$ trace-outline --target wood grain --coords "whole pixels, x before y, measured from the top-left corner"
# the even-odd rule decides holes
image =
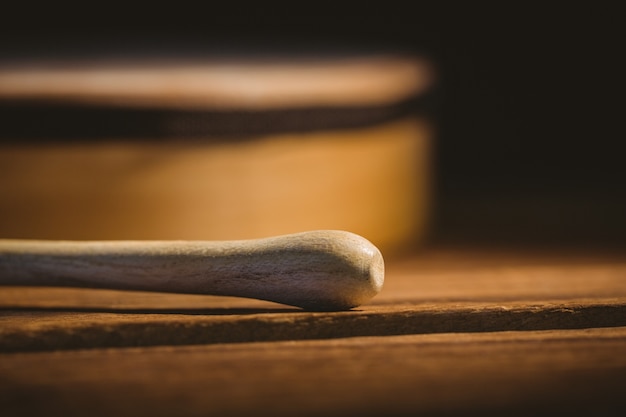
[[[303,312],[268,302],[238,298],[79,289],[0,287],[0,411],[3,416],[55,415],[182,416],[215,415],[307,416],[520,415],[624,415],[626,376],[626,264],[623,250],[487,250],[467,248],[434,248],[406,260],[389,263],[384,291],[368,304],[352,311],[328,313]]]
[[[104,312],[100,311],[28,310],[2,312],[0,318],[0,352],[37,351],[114,347],[204,344],[291,340],[324,339],[364,336],[381,336],[409,334],[486,332],[518,330],[573,329],[626,326],[626,298],[592,300],[573,300],[569,302],[515,303],[473,303],[425,305],[399,305],[391,307],[364,308],[360,311],[337,313],[312,313],[259,309],[213,309],[118,311]]]
[[[187,347],[166,347],[0,355],[0,408],[5,416],[42,415],[144,416],[247,415],[275,416],[292,415],[315,416],[376,415],[538,415],[571,414],[618,415],[626,409],[623,388],[626,382],[626,327],[608,329],[425,335],[341,339],[326,341],[296,341]]]

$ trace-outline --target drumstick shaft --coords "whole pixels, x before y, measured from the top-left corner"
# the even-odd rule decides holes
[[[382,256],[376,247],[360,236],[344,231],[314,231],[263,239],[230,241],[68,241],[0,240],[0,285],[65,286],[235,296],[261,299],[316,310],[342,310],[358,306],[378,293],[384,280],[384,265]]]

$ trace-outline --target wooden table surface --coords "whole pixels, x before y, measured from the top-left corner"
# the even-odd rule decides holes
[[[350,311],[325,313],[304,311],[268,302],[233,298],[77,289],[0,287],[0,415],[92,416],[295,415],[327,416],[366,415],[549,415],[580,412],[597,415],[623,415],[626,409],[626,250],[468,248],[464,247],[432,247],[403,260],[389,260],[384,291],[366,305]]]

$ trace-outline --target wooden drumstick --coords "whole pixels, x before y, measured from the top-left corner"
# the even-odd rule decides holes
[[[66,286],[232,296],[262,299],[312,310],[346,310],[362,304],[381,291],[384,279],[384,261],[379,250],[363,237],[344,231],[321,230],[254,240],[224,241],[72,241],[0,240],[0,285]]]

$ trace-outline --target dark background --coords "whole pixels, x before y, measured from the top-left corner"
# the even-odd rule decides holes
[[[0,46],[4,57],[57,56],[125,51],[194,50],[230,44],[283,48],[336,48],[342,45],[393,48],[429,56],[436,64],[439,72],[437,121],[439,125],[435,156],[436,176],[436,211],[433,241],[497,244],[598,244],[623,245],[626,241],[625,149],[622,124],[623,96],[618,90],[620,56],[624,54],[618,12],[601,7],[486,7],[413,3],[393,8],[391,4],[349,5],[343,9],[305,6],[290,11],[259,4],[252,8],[236,4],[227,12],[208,4],[205,9],[193,9],[184,4],[170,4],[158,10],[154,4],[147,8],[95,4],[84,10],[71,9],[67,12],[38,9],[5,13]]]

